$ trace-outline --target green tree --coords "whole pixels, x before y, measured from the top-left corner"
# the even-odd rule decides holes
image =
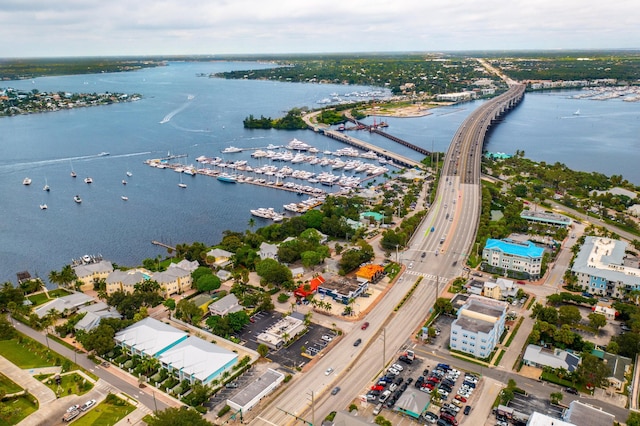
[[[555,332],[553,336],[556,342],[560,342],[568,346],[570,346],[574,341],[576,337],[575,333],[572,332],[568,324],[565,324],[558,328]]]
[[[586,384],[590,386],[597,387],[601,386],[605,381],[605,379],[611,375],[611,370],[602,360],[595,356],[590,354],[584,354],[580,363],[576,371],[577,376]]]
[[[558,310],[558,317],[559,321],[563,324],[568,324],[570,325],[579,323],[581,319],[581,315],[579,309],[575,306],[571,306],[567,305],[565,306],[561,306]]]
[[[171,311],[175,310],[176,306],[176,303],[174,299],[172,298],[167,298],[163,303],[164,306]]]
[[[148,421],[150,426],[212,426],[213,424],[206,420],[196,411],[190,409],[186,410],[171,407],[161,411],[156,412]]]
[[[627,426],[640,426],[640,413],[630,411],[626,423]]]
[[[503,405],[508,405],[508,404],[514,397],[514,393],[512,389],[508,387],[501,391],[500,398],[502,406]]]
[[[15,336],[15,329],[11,323],[5,315],[0,315],[0,340],[9,340]]]
[[[588,315],[590,326],[596,329],[597,330],[606,325],[607,321],[605,315],[600,314],[593,312]]]
[[[449,313],[453,313],[454,309],[451,303],[451,300],[446,298],[438,298],[435,303],[434,305],[434,309],[439,312],[442,313],[448,314]]]
[[[275,284],[278,285],[284,282],[292,279],[292,274],[289,268],[273,259],[264,259],[257,264],[256,269],[257,274],[267,283]]]
[[[212,274],[208,275],[204,275],[198,278],[195,284],[199,292],[206,292],[210,293],[215,290],[219,289],[221,285],[221,280],[215,275]]]
[[[256,349],[260,356],[262,357],[266,357],[266,356],[269,352],[269,348],[268,346],[264,344],[259,344],[261,345],[258,345],[257,349]]]
[[[554,392],[550,394],[550,399],[552,404],[558,404],[563,398],[563,393],[561,392]]]
[[[195,325],[199,323],[202,318],[203,313],[201,309],[191,301],[187,299],[183,299],[178,302],[176,307],[175,314],[176,317],[190,324]]]

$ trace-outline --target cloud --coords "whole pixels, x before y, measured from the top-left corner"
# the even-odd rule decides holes
[[[634,48],[640,38],[640,27],[633,21],[638,6],[631,0],[617,0],[615,6],[605,2],[568,0],[510,1],[486,0],[482,2],[455,0],[397,0],[393,2],[377,0],[311,0],[303,2],[290,0],[267,1],[261,0],[136,0],[59,0],[55,2],[40,0],[5,0],[0,11],[0,37],[7,42],[0,44],[0,57],[37,56],[253,53],[379,51],[524,49],[553,48]]]

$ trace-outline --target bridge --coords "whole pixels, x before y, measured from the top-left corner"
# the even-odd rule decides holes
[[[364,128],[368,128],[371,133],[374,133],[389,139],[393,141],[409,148],[426,156],[430,156],[431,152],[423,148],[390,134],[381,130],[376,126],[370,126],[360,122],[352,117],[347,117],[348,120],[358,126],[363,126]]]

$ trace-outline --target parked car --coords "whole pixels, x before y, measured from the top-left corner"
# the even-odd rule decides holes
[[[432,422],[428,420],[430,423],[436,423],[438,419],[438,415],[437,415],[434,413],[427,411],[423,414],[423,416],[424,418],[433,420],[433,422]]]
[[[413,361],[408,357],[404,355],[402,355],[399,357],[399,361],[407,364],[411,364]]]
[[[428,369],[424,369],[422,374],[424,375],[422,376],[428,376],[429,372],[429,370]]]
[[[572,387],[568,387],[564,390],[568,393],[570,393],[575,395],[579,395],[579,393],[577,389]]]
[[[324,335],[320,338],[323,340],[327,342],[331,342],[332,341],[332,337],[331,337],[327,335]]]
[[[401,365],[397,364],[392,364],[392,366],[391,367],[401,372],[402,372],[404,368]]]
[[[389,373],[395,376],[396,376],[400,374],[400,371],[397,370],[393,368],[389,368],[388,370],[388,374]]]
[[[397,377],[394,382],[397,386],[398,385],[402,384],[403,380],[403,378],[401,377]]]
[[[81,407],[77,404],[71,406],[66,410],[68,414],[79,409]]]
[[[374,409],[372,414],[377,416],[381,411],[383,407],[383,404],[381,403],[379,403]]]
[[[371,390],[376,391],[382,391],[386,388],[384,386],[380,385],[375,385],[371,387]]]
[[[83,411],[85,411],[87,410],[96,404],[96,400],[95,399],[91,399],[86,402],[79,408]]]
[[[464,397],[458,394],[458,395],[455,396],[455,400],[457,400],[463,403],[466,403],[467,402],[467,398]]]
[[[381,394],[379,398],[379,402],[383,403],[388,399],[391,394],[391,391],[387,390]]]
[[[325,371],[325,375],[327,375],[327,376],[331,374],[334,371],[332,367],[330,367]]]
[[[331,392],[332,395],[336,395],[341,389],[340,387],[336,386]]]

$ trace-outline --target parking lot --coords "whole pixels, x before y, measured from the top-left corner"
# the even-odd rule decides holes
[[[556,406],[552,406],[547,398],[541,398],[534,395],[523,395],[518,393],[514,393],[514,399],[507,406],[523,414],[530,415],[535,411],[549,416],[555,418],[561,419],[563,410],[562,408]]]
[[[437,330],[439,330],[439,335],[431,339],[429,345],[430,350],[439,349],[446,353],[449,349],[449,343],[451,327],[452,322],[455,320],[455,317],[440,315],[432,325]]]
[[[283,347],[276,351],[272,351],[267,355],[270,359],[284,367],[293,370],[297,367],[301,367],[309,361],[309,358],[302,355],[301,348],[305,347],[307,352],[313,356],[328,346],[329,342],[321,338],[324,336],[328,336],[332,339],[336,338],[336,334],[330,329],[313,323],[307,328],[307,332],[288,347]],[[256,350],[258,346],[257,336],[277,322],[284,316],[280,313],[273,311],[271,312],[260,312],[251,317],[253,322],[248,324],[238,333],[238,337],[243,345],[249,348]]]

